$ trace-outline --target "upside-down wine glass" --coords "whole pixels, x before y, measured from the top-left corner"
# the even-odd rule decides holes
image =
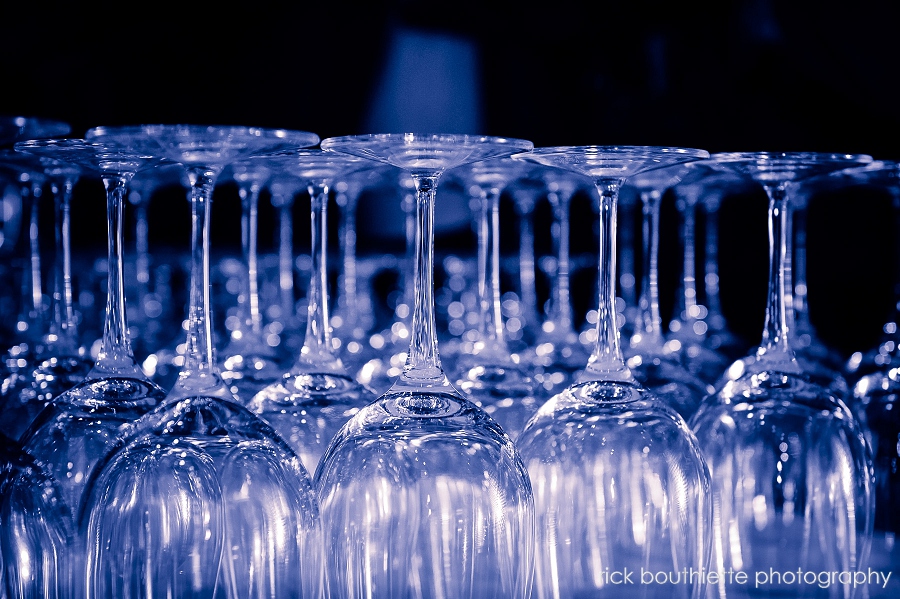
[[[358,201],[365,188],[384,176],[380,169],[368,168],[362,171],[349,172],[340,176],[334,185],[335,195],[335,202],[339,208],[339,238],[341,250],[341,267],[338,287],[339,291],[335,308],[331,321],[335,337],[343,343],[341,350],[351,372],[357,372],[367,356],[368,334],[375,325],[372,302],[369,290],[359,291],[359,264],[357,258],[357,225],[356,215]]]
[[[704,188],[701,199],[704,210],[705,222],[704,249],[704,275],[705,305],[707,309],[706,321],[708,328],[706,339],[706,346],[730,359],[738,357],[744,350],[741,339],[730,330],[722,310],[720,295],[719,257],[719,212],[726,193],[734,184],[730,178],[711,177],[696,183]]]
[[[185,362],[177,382],[160,407],[143,417],[99,464],[87,489],[80,521],[91,541],[87,556],[87,599],[115,596],[144,596],[210,597],[219,592],[226,596],[321,597],[321,528],[312,484],[298,457],[270,426],[236,403],[217,367],[211,338],[209,258],[210,203],[216,178],[226,165],[256,153],[314,145],[319,138],[311,133],[241,127],[181,125],[145,125],[135,127],[99,128],[88,131],[89,138],[114,141],[128,147],[147,148],[185,167],[191,183],[192,228],[190,301]]]
[[[531,149],[532,143],[513,139],[456,135],[389,134],[332,138],[321,142],[324,149],[355,155],[402,168],[410,174],[416,185],[416,242],[414,280],[415,293],[409,354],[404,371],[390,390],[354,416],[333,439],[315,474],[324,523],[326,553],[333,558],[326,571],[332,596],[349,598],[478,597],[528,597],[532,575],[532,496],[527,474],[512,441],[486,414],[452,386],[441,367],[435,328],[433,276],[433,225],[435,193],[439,177],[446,169]]]
[[[642,209],[642,255],[643,265],[638,317],[635,321],[634,331],[625,350],[626,364],[638,382],[652,391],[687,419],[695,412],[702,399],[713,390],[683,367],[676,354],[667,348],[663,337],[659,304],[658,277],[659,226],[660,208],[663,193],[669,188],[680,182],[687,172],[687,165],[677,165],[676,167],[659,169],[639,173],[629,179],[628,184],[637,189]]]
[[[521,353],[533,347],[534,342],[540,330],[541,318],[538,308],[536,285],[534,221],[534,210],[538,200],[546,191],[544,183],[536,177],[531,176],[518,179],[509,189],[519,221],[519,254],[518,258],[519,272],[519,292],[517,316],[520,322],[519,339],[513,346]]]
[[[852,572],[865,567],[873,533],[872,458],[861,429],[843,400],[809,380],[792,354],[786,268],[790,226],[789,188],[798,181],[871,161],[865,156],[805,153],[730,153],[714,155],[710,162],[715,168],[752,178],[763,185],[769,197],[770,273],[765,327],[755,361],[748,365],[745,374],[705,400],[691,423],[711,469],[714,518],[712,567],[722,578],[710,591],[718,597],[745,596],[753,590],[723,575],[730,571]],[[803,590],[773,575],[762,590],[768,593],[802,595],[823,594],[822,589]],[[827,592],[830,597],[850,596],[853,586],[836,582]]]
[[[258,206],[260,193],[273,174],[266,157],[252,157],[230,165],[231,176],[237,184],[242,208],[241,222],[243,259],[244,263],[237,309],[237,326],[232,330],[229,342],[222,351],[223,377],[233,394],[244,404],[248,404],[257,393],[279,379],[282,373],[276,350],[265,341],[263,333],[263,322],[259,299],[258,220]]]
[[[703,189],[702,182],[711,175],[708,168],[694,164],[686,175],[682,186],[676,187],[676,206],[681,218],[681,239],[683,250],[682,275],[677,298],[675,314],[669,325],[668,348],[679,356],[686,369],[706,383],[713,384],[728,365],[726,358],[720,354],[708,348],[705,343],[708,326],[706,322],[707,308],[698,301],[696,274],[696,209],[701,200]]]
[[[828,390],[844,401],[849,403],[851,394],[848,384],[839,371],[829,366],[827,360],[812,350],[798,334],[797,316],[793,294],[794,288],[793,245],[795,226],[795,203],[805,212],[813,184],[819,181],[820,185],[833,186],[838,180],[834,177],[815,177],[840,169],[836,167],[822,171],[815,170],[806,174],[802,169],[787,192],[791,196],[785,207],[784,224],[786,230],[783,278],[783,288],[786,311],[785,315],[787,327],[785,333],[789,338],[787,342],[791,349],[794,360],[809,381]],[[722,389],[748,372],[757,360],[758,349],[733,362],[721,375],[714,385],[717,390]],[[847,157],[843,164],[847,169],[872,160],[869,156]],[[802,280],[805,281],[805,255],[802,260],[803,267]],[[803,236],[804,242],[803,253],[805,254],[805,230]],[[800,223],[805,228],[805,218]],[[806,292],[804,283],[804,297]]]
[[[345,368],[333,341],[329,316],[327,254],[327,207],[330,187],[338,176],[370,168],[371,162],[359,158],[315,150],[305,150],[266,158],[273,162],[277,159],[281,166],[307,184],[311,202],[311,254],[313,265],[307,298],[308,302],[305,342],[290,371],[255,395],[248,407],[272,426],[291,446],[300,457],[309,472],[314,472],[328,444],[336,433],[350,418],[376,398],[373,392],[356,381]]]
[[[510,351],[506,341],[501,310],[500,277],[500,196],[505,186],[526,173],[523,163],[505,159],[473,163],[454,170],[453,174],[468,184],[470,193],[477,200],[478,254],[478,312],[477,335],[470,350],[460,354],[456,361],[455,384],[496,421],[514,441],[537,408],[537,390],[531,366],[523,363],[520,357]]]
[[[900,519],[897,508],[900,504],[900,470],[896,467],[900,461],[900,381],[900,354],[898,328],[900,304],[900,284],[895,289],[894,312],[882,328],[884,336],[877,349],[865,354],[869,361],[866,372],[855,384],[852,391],[853,399],[867,424],[867,432],[873,454],[875,473],[875,510],[872,568],[883,572],[890,571],[897,572],[900,564]],[[885,161],[878,161],[857,169],[852,169],[846,173],[858,182],[886,188],[892,196],[894,212],[900,225],[900,163]],[[890,597],[895,591],[870,585],[870,597]],[[900,239],[896,248],[900,249]]]
[[[30,175],[21,183],[29,182],[33,199],[30,230],[31,266],[28,279],[31,292],[29,316],[20,322],[25,324],[23,341],[10,348],[8,364],[15,364],[0,391],[6,400],[6,408],[0,417],[0,429],[15,438],[20,437],[38,414],[53,398],[83,380],[92,365],[86,348],[80,343],[72,291],[70,203],[73,188],[80,174],[80,167],[48,158],[19,154],[20,160],[7,155],[6,162],[28,171],[39,170],[43,176]],[[40,188],[46,180],[50,182],[54,201],[55,262],[53,266],[53,289],[49,306],[49,318],[44,322],[44,302],[40,281],[41,274],[38,232],[38,213],[37,198],[42,196]]]
[[[53,399],[37,416],[22,436],[23,447],[58,484],[60,499],[68,509],[69,519],[65,527],[77,532],[76,517],[81,506],[82,493],[96,463],[122,432],[123,427],[154,408],[163,400],[164,392],[146,379],[134,359],[129,339],[125,311],[123,257],[123,204],[128,182],[138,170],[151,167],[160,161],[160,157],[133,152],[113,144],[93,143],[78,139],[24,141],[16,144],[16,150],[63,162],[100,174],[107,192],[108,240],[108,291],[103,339],[97,361],[81,382]],[[63,547],[45,545],[48,538],[17,534],[15,545],[22,566],[27,561],[43,562],[44,556],[60,553],[61,564],[58,571],[40,573],[50,579],[33,578],[29,595],[40,596],[43,583],[59,584],[63,592],[74,592],[83,581],[78,578],[82,549],[74,544]],[[47,516],[39,512],[13,513],[13,517],[25,527],[38,529],[49,525],[42,520]],[[45,490],[26,478],[17,478],[12,485],[41,494]],[[41,502],[35,497],[34,506]]]
[[[619,189],[630,176],[652,169],[708,157],[706,151],[678,148],[592,146],[541,148],[520,158],[591,177],[600,195],[598,337],[592,354],[579,381],[544,403],[517,440],[534,486],[537,546],[535,595],[540,598],[615,596],[620,592],[609,572],[635,571],[672,572],[685,568],[698,571],[707,567],[709,520],[709,476],[696,440],[678,413],[635,381],[620,352],[615,305],[616,206]],[[697,597],[702,587],[697,579],[681,579],[678,585],[641,585],[633,590],[634,596]]]
[[[556,252],[555,268],[547,318],[542,324],[535,340],[534,357],[536,372],[535,377],[545,398],[554,395],[573,383],[589,357],[575,328],[570,294],[569,259],[570,238],[569,213],[572,198],[582,184],[577,175],[555,169],[544,169],[542,176],[548,191],[548,199],[553,210],[552,235]]]

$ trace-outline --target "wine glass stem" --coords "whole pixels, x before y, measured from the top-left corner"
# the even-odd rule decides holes
[[[54,310],[52,327],[57,337],[55,344],[56,352],[78,353],[77,327],[73,302],[71,260],[71,225],[70,204],[74,181],[67,178],[58,185],[54,184],[57,221],[56,231],[57,247],[56,288],[53,295]]]
[[[716,317],[721,316],[721,304],[719,294],[718,251],[719,240],[718,235],[718,210],[712,206],[707,206],[706,211],[705,256],[704,280],[705,286],[706,302],[710,317],[709,320],[711,325],[716,324]]]
[[[521,300],[524,309],[527,325],[535,326],[539,324],[540,318],[537,312],[537,299],[535,273],[535,243],[533,225],[533,203],[526,206],[518,205],[520,217],[520,242],[519,261]]]
[[[499,357],[509,357],[503,332],[500,296],[499,216],[500,188],[490,187],[482,190],[478,235],[479,239],[479,282],[478,286],[480,309],[480,337],[483,344],[479,354],[493,354]]]
[[[113,373],[140,376],[133,357],[128,331],[126,312],[123,259],[123,213],[126,188],[129,176],[104,176],[103,181],[107,194],[108,236],[108,291],[102,344],[96,364],[88,378],[96,378]]]
[[[642,204],[643,268],[641,297],[640,301],[642,326],[640,332],[643,343],[659,347],[663,345],[659,304],[658,277],[659,218],[661,195],[658,190],[645,190],[640,193]]]
[[[293,252],[293,217],[292,212],[293,198],[281,203],[279,210],[279,286],[284,322],[288,322],[293,317],[295,304],[294,295]]]
[[[416,269],[416,253],[419,249],[417,243],[417,200],[415,195],[409,194],[404,197],[402,206],[405,213],[406,259],[407,266],[405,270],[403,303],[410,312],[413,307],[416,297],[414,278],[408,275]],[[402,315],[403,322],[409,322],[409,311]]]
[[[788,337],[791,323],[789,316],[788,303],[790,296],[787,290],[789,281],[786,256],[790,253],[790,238],[788,234],[790,225],[790,208],[785,184],[765,186],[769,199],[768,219],[769,227],[770,266],[766,318],[762,342],[757,354],[759,358],[776,364],[780,370],[799,373],[800,369],[791,350]]]
[[[618,194],[622,181],[618,180],[601,180],[596,184],[600,196],[599,215],[599,292],[597,334],[596,344],[585,371],[580,377],[580,381],[595,380],[634,382],[632,374],[626,366],[620,349],[615,307],[616,239],[616,211]]]
[[[31,192],[31,205],[29,229],[30,269],[30,299],[32,306],[32,324],[38,324],[43,319],[43,294],[41,276],[41,260],[39,238],[39,203],[42,193],[41,185],[33,185]]]
[[[149,224],[147,216],[147,200],[141,197],[135,205],[135,218],[136,220],[135,229],[136,272],[138,285],[138,301],[142,302],[149,292],[150,288],[150,269],[149,246]]]
[[[327,250],[327,211],[329,187],[325,182],[309,184],[308,190],[311,200],[311,244],[312,270],[308,296],[307,326],[305,339],[300,358],[300,363],[307,366],[315,365],[330,370],[341,370],[340,361],[333,352],[328,305]]]
[[[347,317],[352,317],[355,321],[359,321],[358,309],[359,305],[357,293],[358,285],[358,280],[356,256],[356,208],[358,197],[355,193],[347,194],[339,204],[343,205],[340,231],[342,258],[342,284],[341,288],[343,298],[341,302]]]
[[[796,333],[803,329],[810,329],[807,300],[806,257],[807,229],[806,225],[807,219],[807,208],[804,207],[792,212],[794,236],[794,262],[792,266],[793,290],[792,302],[796,323]]]
[[[258,276],[258,203],[260,191],[259,185],[241,185],[239,189],[242,205],[242,248],[245,262],[247,266],[247,275],[241,318],[242,325],[246,328],[257,338],[261,335],[262,325],[259,307]]]
[[[438,177],[434,176],[416,176],[416,214],[414,270],[414,294],[411,339],[409,353],[404,371],[400,378],[403,383],[448,385],[447,381],[442,369],[437,344],[434,308],[433,274],[434,252],[434,201]]]
[[[196,167],[189,170],[188,174],[191,181],[192,233],[191,248],[191,274],[188,316],[188,327],[184,365],[175,386],[178,392],[216,391],[224,386],[215,362],[215,351],[212,339],[210,305],[210,260],[209,238],[211,202],[216,173],[210,170]]]
[[[570,330],[572,326],[572,312],[570,298],[569,262],[569,210],[572,194],[568,192],[551,192],[550,200],[554,210],[555,221],[554,232],[554,239],[557,251],[557,271],[554,283],[553,300],[549,317],[550,322],[554,323],[556,330]]]
[[[695,202],[687,201],[683,210],[683,230],[682,234],[684,251],[683,264],[683,294],[685,311],[682,317],[685,322],[691,322],[697,318],[697,299],[695,255]]]

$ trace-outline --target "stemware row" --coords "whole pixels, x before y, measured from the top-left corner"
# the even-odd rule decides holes
[[[3,482],[3,514],[11,532],[1,540],[7,589],[22,597],[50,587],[101,597],[124,594],[227,595],[378,597],[566,597],[611,590],[602,573],[638,566],[654,572],[827,568],[851,571],[865,566],[873,527],[872,457],[861,424],[842,396],[813,383],[793,354],[787,255],[791,188],[803,179],[871,162],[867,156],[804,154],[723,154],[680,148],[590,146],[535,149],[525,140],[454,135],[373,135],[326,139],[317,152],[314,133],[232,127],[147,126],[91,129],[86,140],[25,141],[16,148],[99,172],[107,188],[109,218],[109,295],[102,349],[85,381],[53,400],[22,437],[24,455]],[[682,335],[676,349],[663,347],[655,287],[654,240],[660,190],[697,173],[707,168],[756,179],[770,195],[770,281],[763,343],[742,374],[715,393],[697,380],[706,363],[697,341]],[[409,347],[401,373],[380,397],[355,381],[333,349],[327,298],[325,200],[337,177],[375,162],[403,169],[414,184]],[[580,367],[563,365],[581,350],[567,308],[565,228],[561,228],[553,326],[546,329],[542,369],[533,377],[505,342],[499,309],[498,199],[501,188],[520,177],[528,162],[588,177],[599,193],[599,295],[594,349]],[[192,229],[190,298],[184,366],[168,395],[148,380],[134,360],[127,333],[121,252],[124,187],[137,171],[165,161],[183,164],[191,184]],[[311,194],[312,272],[304,343],[290,373],[268,374],[256,288],[254,203],[260,186],[257,166],[293,174]],[[434,292],[434,218],[436,191],[445,172],[460,168],[478,203],[478,335],[453,358],[457,381],[447,375],[438,350]],[[209,227],[212,187],[228,164],[245,180],[244,249],[248,271],[237,331],[220,371],[211,333]],[[620,344],[616,305],[616,226],[619,189],[633,180],[642,192],[648,250],[641,324],[625,353]],[[538,408],[535,390],[556,370],[566,373],[555,394]],[[664,590],[666,596],[698,597],[708,586],[699,579]],[[562,208],[574,192],[559,174],[546,175]],[[746,591],[738,584],[721,584],[710,591],[727,597]],[[690,288],[682,326],[693,329]],[[48,531],[20,544],[26,530]],[[694,360],[672,360],[678,350]],[[691,231],[688,201],[685,230]]]

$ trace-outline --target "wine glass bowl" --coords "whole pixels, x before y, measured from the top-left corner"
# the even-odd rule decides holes
[[[191,183],[192,234],[190,295],[184,364],[176,384],[159,407],[133,424],[91,478],[80,520],[89,538],[101,540],[89,547],[87,562],[88,596],[141,595],[149,587],[165,595],[210,594],[221,588],[229,597],[262,594],[320,597],[322,581],[321,529],[317,503],[309,475],[296,455],[272,428],[237,403],[219,372],[213,344],[210,313],[209,229],[212,192],[218,174],[227,164],[260,153],[317,144],[316,134],[237,127],[153,125],[136,127],[92,129],[87,136],[137,148],[147,148],[185,167]],[[123,561],[117,550],[122,546],[133,548]],[[179,509],[170,509],[173,496]]]
[[[764,335],[754,360],[745,360],[745,373],[705,400],[691,422],[711,469],[714,512],[713,562],[720,573],[729,569],[760,572],[772,568],[809,571],[865,569],[872,533],[872,457],[860,427],[843,400],[810,380],[792,351],[790,329],[793,325],[789,275],[785,264],[790,252],[790,186],[808,177],[825,174],[870,161],[869,157],[845,155],[748,153],[714,155],[709,162],[714,168],[751,177],[764,186],[769,197],[770,278]],[[719,597],[746,592],[738,585],[722,583],[717,590]],[[789,587],[773,582],[772,592],[789,592]],[[846,586],[830,591],[834,596],[850,591]]]
[[[517,440],[534,486],[536,518],[536,596],[541,597],[602,596],[616,592],[606,572],[628,568],[670,571],[688,567],[698,571],[706,568],[709,552],[707,539],[710,528],[709,474],[698,443],[679,414],[635,381],[620,351],[615,305],[615,270],[616,208],[619,189],[630,176],[654,169],[709,157],[706,151],[674,148],[588,146],[541,148],[517,158],[586,175],[594,181],[600,196],[599,306],[595,347],[578,381],[548,400],[529,422]],[[664,590],[667,596],[697,597],[703,587],[698,580]],[[641,588],[642,595],[656,594],[651,584]]]
[[[435,191],[442,171],[468,163],[532,149],[531,142],[501,138],[445,135],[391,134],[325,139],[321,148],[391,164],[409,171],[416,184],[416,217],[414,293],[410,348],[404,371],[386,393],[357,413],[332,440],[316,472],[316,482],[322,509],[327,553],[335,557],[326,574],[332,596],[407,597],[425,596],[482,597],[523,597],[530,592],[532,565],[532,494],[527,475],[513,443],[489,416],[451,385],[441,366],[435,329],[433,275],[433,226]]]

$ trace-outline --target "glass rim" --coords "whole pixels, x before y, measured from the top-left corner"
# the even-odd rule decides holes
[[[256,138],[276,140],[280,139],[287,140],[294,138],[301,140],[304,145],[313,146],[319,143],[320,137],[312,132],[301,130],[234,125],[171,124],[139,124],[141,125],[99,126],[88,129],[84,138],[89,140],[114,135],[156,135],[166,133],[197,135],[202,134],[215,134],[221,136],[233,135]]]
[[[762,164],[770,164],[774,166],[787,166],[797,164],[812,164],[833,163],[864,164],[871,163],[874,159],[868,154],[850,154],[819,152],[780,152],[761,151],[757,152],[723,152],[710,155],[708,163],[735,163],[742,162]]]
[[[465,145],[487,144],[506,145],[512,147],[518,147],[525,152],[534,148],[533,142],[517,138],[490,136],[471,134],[430,133],[378,133],[370,134],[340,136],[325,138],[320,144],[323,150],[327,151],[337,147],[349,145],[374,145],[385,142],[396,142],[401,141],[410,146],[431,144],[452,146]]]
[[[512,158],[523,157],[530,155],[544,156],[559,155],[585,156],[593,155],[599,157],[607,154],[612,158],[634,156],[647,157],[676,154],[688,157],[695,157],[702,160],[709,158],[710,154],[705,150],[694,148],[671,146],[586,145],[582,146],[551,146],[534,148],[532,151],[513,155]]]

